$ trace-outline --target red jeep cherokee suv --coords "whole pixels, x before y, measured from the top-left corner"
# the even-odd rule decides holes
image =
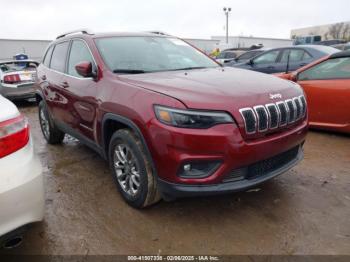
[[[179,197],[235,192],[249,188],[274,177],[288,170],[302,159],[302,148],[308,128],[306,102],[301,88],[297,84],[271,76],[246,70],[222,67],[194,47],[175,37],[148,33],[128,33],[94,34],[84,31],[60,35],[47,49],[43,62],[38,68],[38,84],[39,118],[43,134],[49,144],[61,143],[65,134],[70,134],[95,150],[109,162],[113,177],[119,190],[126,202],[135,207],[145,207],[161,199],[173,199]]]

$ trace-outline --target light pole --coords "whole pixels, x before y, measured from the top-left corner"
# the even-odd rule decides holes
[[[223,10],[226,16],[226,44],[228,44],[228,22],[229,12],[231,12],[231,8],[229,6],[228,8],[224,7]]]

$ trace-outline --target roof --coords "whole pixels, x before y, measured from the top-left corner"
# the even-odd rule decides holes
[[[329,57],[331,59],[337,58],[341,58],[350,57],[350,50],[346,50],[348,51],[342,51],[334,54]]]

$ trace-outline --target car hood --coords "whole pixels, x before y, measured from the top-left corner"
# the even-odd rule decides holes
[[[189,108],[198,109],[225,110],[231,112],[237,112],[239,108],[250,107],[261,104],[267,104],[273,102],[270,98],[270,94],[281,94],[283,99],[285,99],[303,94],[301,88],[296,84],[292,82],[283,80],[277,77],[252,71],[234,68],[221,68],[202,69],[196,70],[163,72],[133,75],[125,75],[119,76],[122,80],[134,85],[173,97],[179,100]]]

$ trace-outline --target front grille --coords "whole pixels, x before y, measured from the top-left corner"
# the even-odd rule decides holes
[[[251,108],[247,108],[239,109],[244,122],[246,134],[254,134],[257,132],[264,132],[291,124],[299,120],[304,118],[306,114],[307,106],[306,101],[304,96],[295,97],[282,101],[265,105],[258,105]]]
[[[253,179],[267,175],[276,170],[288,164],[295,160],[298,156],[299,151],[301,146],[297,146],[285,152],[273,157],[253,164],[248,166],[233,170],[228,174],[224,178],[223,182],[233,182],[246,179],[249,180]]]

